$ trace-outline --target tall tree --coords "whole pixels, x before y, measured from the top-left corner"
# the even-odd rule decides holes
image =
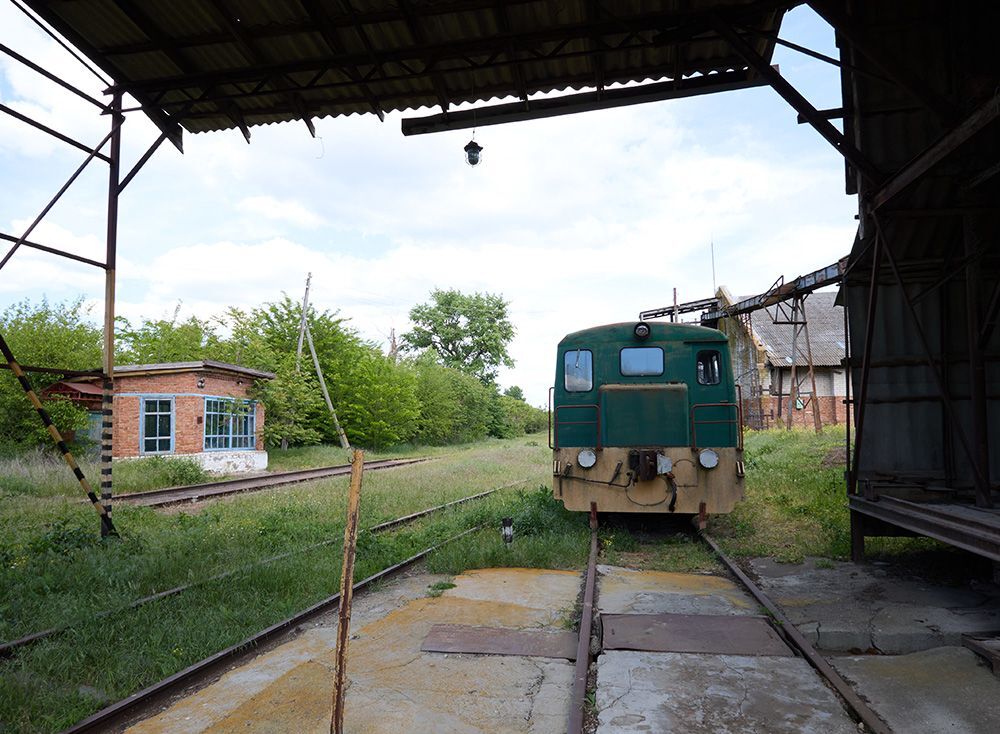
[[[507,350],[515,331],[508,317],[508,302],[499,295],[487,293],[464,294],[460,291],[435,289],[429,302],[415,306],[409,314],[414,327],[402,337],[408,351],[434,350],[444,364],[476,377],[488,386],[493,384],[500,366],[513,367],[514,363]]]

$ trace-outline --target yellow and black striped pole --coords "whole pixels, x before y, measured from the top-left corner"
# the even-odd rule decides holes
[[[117,536],[117,532],[108,514],[91,487],[89,483],[66,444],[61,434],[42,405],[26,375],[19,365],[5,340],[0,334],[0,350],[10,369],[18,381],[29,400],[41,419],[67,464],[73,472],[100,517],[102,535],[113,535]]]

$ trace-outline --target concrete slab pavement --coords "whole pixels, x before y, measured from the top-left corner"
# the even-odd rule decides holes
[[[492,569],[467,573],[453,579],[456,586],[437,598],[422,597],[432,579],[420,578],[395,605],[373,604],[386,615],[358,614],[368,622],[357,626],[350,645],[345,727],[354,734],[397,734],[401,731],[424,734],[557,734],[565,729],[574,666],[567,661],[538,658],[425,653],[419,648],[432,625],[444,623],[525,629],[560,626],[565,610],[572,609],[580,588],[580,574],[573,572],[518,569]],[[211,732],[215,734],[242,732],[317,734],[329,732],[336,632],[335,626],[318,627],[228,673],[219,680],[128,730],[134,734]],[[373,594],[396,593],[390,588]]]
[[[811,559],[802,564],[781,564],[769,559],[756,559],[751,563],[761,586],[818,649],[841,652],[877,651],[889,654],[907,653],[947,645],[960,645],[962,633],[1000,630],[1000,590],[985,583],[976,587],[953,587],[914,578],[899,578],[880,566],[824,562],[820,567]]]
[[[615,651],[602,654],[599,659],[597,681],[598,734],[789,734],[857,734],[857,727],[843,709],[838,699],[805,661],[799,658],[704,655]]]
[[[870,703],[873,709],[899,734],[992,734],[1000,731],[1000,682],[985,663],[969,650],[958,647],[941,647],[903,655],[850,656],[830,658],[832,664]]]

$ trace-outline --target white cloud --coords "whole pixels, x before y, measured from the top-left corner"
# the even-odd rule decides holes
[[[790,277],[832,263],[849,249],[854,232],[853,202],[843,195],[843,166],[835,153],[767,89],[481,129],[475,137],[485,148],[483,165],[470,169],[461,154],[470,130],[403,138],[394,114],[382,125],[369,115],[320,120],[315,141],[300,123],[254,127],[251,146],[236,132],[186,136],[184,157],[165,144],[127,190],[120,207],[119,312],[132,319],[169,317],[180,300],[183,315],[212,316],[231,305],[249,307],[289,294],[299,298],[306,272],[313,272],[313,300],[320,308],[339,309],[368,338],[383,341],[391,328],[405,332],[409,308],[437,287],[496,292],[507,297],[518,332],[511,348],[518,367],[500,374],[504,384],[519,383],[533,403],[543,402],[552,375],[554,346],[564,333],[596,324],[636,318],[638,311],[667,304],[675,286],[682,301],[705,297],[713,292],[708,242],[715,241],[717,282],[740,294],[763,291],[780,274]],[[60,184],[80,154],[31,131],[14,133],[1,126],[0,221],[14,222],[15,233]],[[38,253],[22,252],[0,274],[0,302],[40,296],[100,298],[104,286],[100,271]],[[99,168],[54,210],[34,239],[102,259],[106,173]],[[88,140],[100,140],[108,121],[87,104],[5,62],[0,86],[19,109],[31,109],[47,123]],[[100,86],[61,51],[29,30],[19,41],[28,57],[45,60],[96,95]],[[154,136],[151,124],[134,114],[125,127],[126,158],[134,160]],[[0,27],[15,21],[11,8],[0,6]]]
[[[325,224],[325,220],[297,201],[285,199],[277,199],[271,196],[262,195],[244,198],[236,205],[236,209],[245,214],[260,217],[279,222],[286,222],[301,228],[314,229]]]

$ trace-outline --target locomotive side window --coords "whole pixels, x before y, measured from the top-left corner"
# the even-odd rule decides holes
[[[566,392],[586,392],[591,390],[593,386],[593,370],[592,351],[577,349],[565,353],[564,358],[565,388]]]
[[[659,347],[639,347],[637,348],[623,348],[620,353],[620,371],[623,376],[641,376],[662,375],[664,371],[664,356],[663,349]]]
[[[719,351],[709,350],[697,352],[697,380],[700,385],[716,385],[721,383],[720,356]]]

